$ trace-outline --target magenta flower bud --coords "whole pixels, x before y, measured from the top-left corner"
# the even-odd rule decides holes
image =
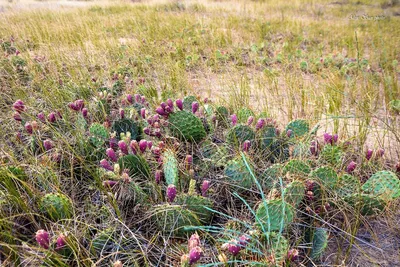
[[[156,170],[155,175],[155,180],[158,185],[161,181],[162,177],[162,171],[160,170]]]
[[[238,120],[237,115],[236,114],[232,114],[231,117],[231,121],[233,126],[235,126],[237,124]]]
[[[15,112],[13,116],[14,120],[18,121],[22,121],[22,119],[20,113],[16,112]]]
[[[181,99],[177,99],[175,102],[177,107],[181,110],[183,110],[183,101]]]
[[[132,104],[133,102],[133,96],[131,94],[127,94],[127,98],[126,98],[129,103]]]
[[[68,103],[68,107],[71,109],[75,111],[78,111],[78,108],[74,102],[70,102],[72,103]]]
[[[194,264],[199,261],[203,254],[202,249],[199,247],[195,247],[191,249],[189,253],[189,263],[190,265]]]
[[[196,233],[194,234],[192,234],[188,241],[188,247],[189,251],[192,249],[201,245],[201,243],[199,235]]]
[[[332,144],[333,141],[331,140],[333,139],[332,135],[328,133],[324,133],[324,140],[326,144]]]
[[[366,159],[369,160],[371,159],[373,154],[373,150],[369,149],[368,149],[366,153]]]
[[[400,173],[400,160],[395,166],[395,171],[398,173]]]
[[[315,156],[318,154],[318,145],[317,141],[313,140],[312,139],[310,146],[310,153]]]
[[[48,121],[52,123],[54,123],[56,120],[56,114],[53,112],[51,112],[48,116]]]
[[[37,118],[42,122],[45,122],[46,121],[45,114],[42,112],[41,112],[37,114]]]
[[[165,112],[168,114],[172,113],[172,109],[168,106],[165,107]]]
[[[289,261],[297,261],[299,258],[299,251],[296,249],[290,249],[287,254],[287,257]]]
[[[234,244],[228,244],[228,246],[227,247],[229,252],[234,256],[237,256],[235,255],[239,254],[240,250],[241,250],[241,246],[236,243]]]
[[[114,149],[112,150],[117,150],[118,148],[118,142],[116,138],[110,138],[109,140],[109,144],[110,148]]]
[[[185,160],[185,164],[187,169],[191,169],[189,168],[191,167],[193,163],[193,159],[192,155],[186,155]]]
[[[85,104],[84,105],[84,100],[80,99],[79,99],[75,101],[75,105],[77,109],[78,110],[82,110],[84,108]]]
[[[35,236],[36,240],[40,247],[45,248],[43,249],[48,249],[50,244],[49,233],[46,231],[42,229],[37,231]]]
[[[158,147],[161,149],[165,148],[165,143],[162,141],[161,140],[158,144]]]
[[[152,141],[147,141],[147,146],[149,150],[150,148],[150,151],[153,145]]]
[[[207,104],[209,100],[206,96],[203,101],[206,105]]]
[[[112,188],[113,187],[118,183],[117,181],[107,180],[106,181],[102,181],[104,182],[102,183],[104,187]]]
[[[161,149],[158,147],[153,147],[152,152],[155,156],[160,156],[161,154]]]
[[[171,99],[167,99],[167,104],[173,111],[174,106],[173,101]]]
[[[145,140],[140,140],[139,144],[139,148],[142,153],[144,153],[146,151],[147,147],[147,141]]]
[[[159,115],[163,116],[167,115],[163,108],[162,107],[158,107],[156,110],[156,111]]]
[[[147,127],[143,129],[143,132],[147,135],[151,136],[151,132],[150,128],[147,128]]]
[[[163,110],[165,110],[165,109],[167,106],[168,105],[164,102],[163,101],[160,105]]]
[[[247,122],[247,124],[248,126],[252,125],[253,121],[254,121],[254,117],[253,116],[249,116]]]
[[[62,119],[62,115],[60,110],[57,110],[56,112],[56,116],[57,115],[59,119]]]
[[[146,97],[145,96],[141,96],[141,103],[144,104],[146,103]]]
[[[118,142],[118,146],[122,153],[126,155],[130,152],[128,152],[128,147],[126,143],[124,142],[126,141],[121,140]]]
[[[265,119],[262,119],[262,118],[258,120],[256,124],[256,130],[258,130],[262,129],[265,125],[266,121],[265,123]]]
[[[65,235],[61,233],[58,237],[56,241],[56,246],[55,250],[59,250],[64,248],[66,245],[66,237]]]
[[[292,136],[293,132],[290,128],[289,130],[287,130],[286,134],[289,139],[291,136]]]
[[[194,113],[194,114],[198,111],[199,107],[199,103],[195,101],[196,102],[192,102],[192,113]]]
[[[25,106],[22,100],[18,99],[18,100],[14,102],[13,107],[16,112],[20,113],[24,111],[25,110]]]
[[[146,119],[146,110],[147,109],[143,108],[140,110],[140,114],[143,119]]]
[[[27,134],[32,134],[33,132],[33,127],[31,123],[30,122],[26,122],[24,128],[25,126],[25,130],[29,133]]]
[[[203,197],[206,197],[207,196],[207,192],[210,187],[211,182],[208,180],[204,180],[201,187],[201,192]]]
[[[121,119],[124,119],[125,115],[125,111],[123,109],[119,109],[119,115]]]
[[[136,140],[132,140],[130,143],[130,147],[132,151],[133,154],[137,154],[137,153],[139,149],[139,145],[137,141]]]
[[[348,165],[346,169],[346,172],[350,174],[354,172],[355,168],[357,167],[357,163],[353,161],[351,161]]]
[[[51,150],[54,146],[52,140],[48,139],[45,139],[47,140],[43,141],[43,145],[46,151],[47,151]]]
[[[240,236],[239,239],[239,244],[240,244],[242,248],[246,246],[247,246],[247,245],[250,241],[250,237],[248,235],[244,234]]]
[[[169,202],[173,202],[177,194],[177,190],[175,186],[175,185],[172,184],[167,187],[167,199]]]
[[[243,142],[242,147],[242,148],[244,152],[248,152],[250,148],[251,144],[252,143],[248,140],[247,140]]]
[[[141,99],[141,98],[140,94],[136,94],[134,95],[135,97],[135,101],[139,103],[140,103]]]
[[[106,150],[106,154],[111,161],[115,162],[119,159],[118,158],[115,152],[112,148],[109,148]]]
[[[281,130],[279,128],[275,128],[275,133],[278,137],[281,133]]]
[[[82,111],[82,115],[86,120],[88,117],[88,109],[87,108],[83,108]]]
[[[114,170],[113,166],[111,166],[109,162],[105,159],[102,159],[100,162],[100,166],[107,170],[112,171]]]
[[[338,134],[334,134],[332,137],[333,141],[332,140],[333,144],[336,144],[338,141]]]
[[[378,158],[382,158],[384,156],[385,150],[383,148],[379,148],[376,152],[377,159]]]

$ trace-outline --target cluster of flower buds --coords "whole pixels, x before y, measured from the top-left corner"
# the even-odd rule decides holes
[[[314,198],[314,194],[313,192],[315,188],[316,183],[314,182],[316,181],[308,180],[306,182],[306,198],[312,201]]]
[[[169,114],[173,112],[174,110],[174,105],[172,100],[170,99],[169,98],[166,102],[162,102],[159,107],[156,108],[156,113],[165,118],[167,118]],[[179,107],[178,104],[177,106]]]
[[[167,122],[163,119],[159,117],[161,116],[157,114],[150,117],[147,119],[148,127],[144,128],[143,130],[146,135],[150,136],[154,136],[158,138],[160,138],[162,137],[161,126],[166,126],[167,124]]]
[[[260,130],[267,126],[268,127],[272,127],[277,128],[277,125],[278,127],[276,120],[275,120],[271,118],[259,118],[256,124],[256,131]],[[279,135],[280,133],[281,132],[277,129],[276,130],[276,134]]]
[[[50,234],[46,231],[42,229],[41,229],[37,231],[35,235],[35,238],[39,246],[45,249],[49,249],[50,245]],[[65,235],[61,233],[56,239],[55,250],[58,251],[66,247],[67,245],[66,241],[66,237]]]
[[[385,150],[382,148],[380,148],[375,151],[375,159],[379,159],[383,157],[385,153]],[[374,152],[372,149],[371,149],[367,149],[365,156],[368,162],[373,156]]]
[[[84,100],[80,99],[78,99],[73,102],[69,103],[68,106],[69,108],[75,111],[82,111],[82,110],[85,106]]]
[[[338,135],[336,134],[332,135],[329,133],[324,133],[324,138],[325,144],[328,144],[333,145],[337,144],[338,140]]]
[[[149,104],[145,96],[139,94],[135,94],[133,97],[131,94],[129,94],[126,96],[126,100],[125,101],[124,99],[123,104],[125,104],[124,102],[126,101],[130,104],[132,104],[136,103],[141,104],[147,107],[149,106]]]
[[[228,252],[234,256],[235,256],[243,249],[247,246],[250,240],[250,238],[248,235],[244,234],[245,235],[241,235],[238,239],[233,239],[228,242],[223,244],[221,248],[228,251]]]
[[[197,233],[194,233],[190,238],[188,242],[188,249],[189,253],[187,254],[182,255],[181,260],[181,262],[182,266],[195,264],[200,260],[203,255],[203,251],[201,247],[201,243],[200,238]]]

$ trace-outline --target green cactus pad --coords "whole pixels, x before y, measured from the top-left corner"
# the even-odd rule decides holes
[[[396,174],[390,171],[379,171],[374,174],[366,181],[362,187],[362,190],[366,193],[381,197],[386,200],[390,200],[397,199],[400,195],[400,181],[397,177]]]
[[[90,126],[89,131],[90,135],[89,140],[92,145],[96,147],[100,147],[105,144],[105,143],[109,138],[109,134],[107,129],[102,125],[98,123],[94,123]]]
[[[69,198],[62,194],[58,193],[50,193],[42,197],[39,204],[39,208],[45,215],[51,219],[51,220],[56,221],[63,219],[68,219],[72,217],[73,213],[73,207],[72,203]]]
[[[182,140],[192,142],[199,142],[206,137],[206,132],[203,125],[202,121],[192,113],[187,111],[176,111],[178,112],[171,113],[168,118],[169,126],[170,131],[173,136]]]
[[[283,166],[280,164],[274,164],[264,170],[260,176],[263,186],[264,187],[270,190],[271,189],[278,183],[279,183],[279,178],[282,177],[282,172]]]
[[[255,114],[251,109],[244,107],[237,112],[238,122],[241,123],[247,123],[248,118],[251,116],[255,117]]]
[[[139,141],[142,137],[142,129],[140,125],[136,122],[130,119],[122,119],[114,121],[114,122],[112,126],[112,131],[116,133],[116,137],[119,141],[121,134],[121,133],[125,133],[130,132],[132,141],[133,140],[135,140]]]
[[[178,237],[183,237],[191,233],[192,231],[185,230],[185,227],[196,226],[203,226],[200,220],[194,212],[179,205],[163,204],[154,207],[152,211],[153,216],[151,217],[155,220],[158,227],[161,231],[167,234]]]
[[[143,156],[130,154],[131,155],[126,155],[120,158],[119,158],[118,162],[121,171],[128,169],[129,171],[129,175],[132,176],[140,176],[148,178],[150,178],[150,168],[146,160],[142,157]]]
[[[276,139],[275,139],[271,146],[269,150],[270,152],[269,157],[272,162],[282,162],[287,161],[290,155],[289,150],[289,143],[283,138],[278,138]]]
[[[327,145],[324,146],[320,154],[321,161],[322,160],[333,165],[337,165],[341,163],[343,155],[343,153],[340,147],[327,144]]]
[[[212,216],[212,212],[206,208],[212,208],[213,206],[212,201],[209,199],[201,196],[195,195],[186,194],[182,194],[177,196],[175,202],[185,208],[195,213],[197,217],[202,223],[206,223],[210,222]]]
[[[284,166],[283,170],[283,174],[290,173],[296,175],[308,175],[311,171],[311,169],[309,165],[303,161],[294,159],[292,160],[291,160]]]
[[[272,232],[269,237],[270,241],[269,250],[268,248],[269,254],[270,254],[274,256],[275,264],[275,266],[284,266],[284,263],[287,257],[288,252],[289,248],[289,243],[287,239],[282,235],[278,233],[274,232]],[[267,265],[263,265],[261,266],[265,266]]]
[[[252,129],[252,128],[246,125],[236,125],[227,132],[226,139],[227,143],[237,146],[241,144],[245,141],[247,140],[252,141],[255,139],[255,133]]]
[[[313,235],[312,247],[311,251],[310,256],[313,260],[316,260],[320,258],[323,254],[328,244],[328,239],[329,235],[328,231],[324,228],[316,228]]]
[[[103,253],[106,252],[112,251],[117,246],[118,240],[116,240],[115,234],[115,230],[111,228],[103,230],[95,235],[91,242],[91,250],[93,253],[98,255]]]
[[[286,226],[293,221],[294,217],[294,210],[292,206],[286,202],[285,202],[280,199],[273,200],[269,200],[260,204],[260,205],[256,211],[256,225],[260,228],[265,230],[263,231],[280,231],[281,229],[285,229]]]
[[[246,160],[249,165],[250,169],[250,171],[247,167],[242,157],[240,156],[230,161],[229,161],[226,166],[224,172],[228,179],[228,182],[234,187],[242,187],[247,189],[251,188],[251,187],[253,183],[253,179],[251,173],[252,171],[253,173],[253,168],[251,164],[251,161],[247,158]]]
[[[299,181],[293,181],[285,187],[284,192],[284,198],[287,203],[291,204],[295,207],[296,207],[300,204],[303,199],[305,195],[305,187],[303,183]]]
[[[301,119],[297,119],[290,122],[289,123],[286,127],[286,131],[291,130],[292,130],[292,137],[299,137],[303,136],[309,132],[309,125],[307,121]]]
[[[192,96],[186,96],[183,100],[183,109],[190,112],[192,111],[192,103],[194,102],[198,102],[198,99],[194,96],[190,95]]]
[[[276,138],[276,129],[273,127],[265,127],[261,130],[259,139],[260,143],[260,147],[262,150],[269,149],[270,149]]]
[[[227,159],[229,157],[228,153],[228,149],[223,145],[218,145],[211,142],[203,142],[199,150],[200,156],[203,160],[204,161],[209,162],[215,166],[216,167],[222,167],[226,165]]]
[[[229,126],[229,116],[230,114],[227,108],[223,106],[219,106],[218,108],[217,106],[215,113],[217,118],[218,124],[218,125],[223,127],[227,127],[228,124]]]
[[[337,190],[336,190],[339,196],[343,197],[351,195],[360,191],[361,187],[359,178],[353,176],[348,174],[343,174],[345,175],[340,176]]]
[[[179,177],[178,162],[176,158],[174,153],[170,150],[168,150],[164,152],[163,157],[163,167],[164,175],[167,185],[171,185],[172,184],[179,188]]]
[[[365,194],[361,194],[355,193],[357,194],[350,195],[345,197],[344,200],[351,206],[356,209],[360,211],[360,214],[364,215],[364,216],[377,214],[383,211],[386,205],[385,201],[382,198],[371,195]]]
[[[333,168],[326,166],[325,166],[317,168],[310,173],[310,177],[315,179],[319,182],[325,187],[329,189],[334,189],[337,187],[339,179],[337,174]]]
[[[292,154],[294,158],[300,158],[304,159],[309,157],[310,155],[310,147],[308,144],[304,143],[299,143],[294,146]]]

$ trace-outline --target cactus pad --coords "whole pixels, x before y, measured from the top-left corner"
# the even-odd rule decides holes
[[[255,114],[251,109],[244,107],[237,112],[238,122],[241,123],[246,123],[249,117],[251,116],[255,116]]]
[[[228,124],[229,118],[229,114],[230,114],[227,108],[223,106],[220,106],[216,108],[216,117],[218,122],[218,126],[219,125],[223,127],[226,127]]]
[[[241,144],[245,141],[247,140],[251,141],[255,139],[255,132],[249,126],[245,125],[237,125],[235,126],[229,130],[226,136],[226,141],[230,144],[237,146]]]
[[[183,100],[183,109],[187,111],[191,112],[192,108],[192,103],[194,102],[198,102],[198,99],[194,96],[190,95],[192,96],[186,96]]]
[[[394,173],[390,171],[379,171],[374,174],[366,181],[362,187],[362,190],[367,193],[384,198],[386,200],[390,200],[397,199],[400,195],[400,181]]]
[[[295,207],[296,207],[300,204],[303,199],[305,195],[305,187],[303,183],[299,181],[294,181],[289,184],[288,184],[284,190],[284,198],[287,203],[291,204]]]
[[[328,239],[329,235],[327,230],[324,228],[316,228],[313,235],[312,248],[311,250],[310,257],[315,260],[319,259],[322,255],[326,248],[328,244]]]
[[[303,161],[294,159],[295,160],[291,160],[284,166],[283,170],[283,174],[290,173],[296,175],[308,175],[311,171],[311,169],[309,165]]]
[[[90,126],[89,130],[90,136],[89,140],[92,145],[96,147],[101,147],[109,138],[109,134],[106,128],[102,125],[98,123],[94,123]]]
[[[276,137],[276,129],[273,127],[267,127],[263,128],[260,134],[259,141],[260,139],[260,146],[263,150],[271,148],[272,145]]]
[[[144,158],[139,155],[135,155],[131,154],[119,158],[118,162],[121,171],[128,169],[129,171],[129,175],[132,176],[143,176],[147,178],[151,177],[150,176],[150,168],[147,162]]]
[[[386,205],[385,201],[381,198],[366,194],[361,194],[355,193],[357,194],[350,195],[345,197],[344,200],[351,206],[356,209],[360,211],[361,214],[366,216],[369,215],[373,215],[382,212]]]
[[[309,125],[307,121],[301,119],[297,119],[290,122],[289,123],[286,127],[286,131],[291,130],[292,130],[292,137],[299,137],[303,136],[309,132]]]
[[[310,177],[311,177],[318,180],[323,186],[329,189],[334,189],[337,187],[339,178],[335,171],[335,170],[330,167],[326,166],[325,166],[317,168],[310,173]]]
[[[328,144],[324,146],[320,154],[320,158],[324,161],[328,163],[333,165],[337,165],[341,163],[343,155],[343,153],[340,147]]]
[[[360,187],[360,182],[358,178],[348,174],[343,174],[339,179],[337,192],[339,196],[343,197],[351,195],[360,191],[361,185]]]
[[[167,185],[171,185],[172,184],[179,188],[179,177],[178,162],[174,154],[171,150],[167,150],[163,155],[163,167],[164,175]]]
[[[178,112],[171,113],[168,118],[169,124],[169,128],[173,136],[182,140],[193,142],[198,142],[206,137],[206,132],[203,125],[202,121],[192,113],[187,111],[176,111]]]
[[[73,209],[72,203],[69,198],[68,199],[65,195],[58,193],[50,193],[42,197],[40,201],[39,207],[41,211],[42,212],[48,216],[51,220],[56,221],[63,219],[68,219],[72,217]]]
[[[178,195],[175,201],[176,203],[189,210],[195,213],[200,222],[204,223],[208,223],[211,219],[212,215],[212,212],[206,208],[210,208],[214,207],[210,199],[201,196],[195,195],[185,194],[181,194],[183,195]]]
[[[139,141],[142,137],[142,130],[139,124],[136,122],[130,119],[122,119],[114,121],[114,122],[112,126],[112,131],[116,131],[116,136],[119,141],[121,134],[121,133],[125,133],[130,132],[132,141],[133,140],[135,140]]]
[[[253,182],[251,172],[253,172],[253,167],[252,169],[251,163],[249,159],[246,159],[247,163],[249,164],[250,170],[247,167],[242,157],[240,156],[230,161],[229,161],[226,166],[225,170],[225,174],[228,178],[229,183],[236,187],[242,187],[248,189],[252,186]]]
[[[280,199],[276,199],[274,200],[269,200],[260,204],[260,205],[256,211],[256,225],[264,231],[279,231],[285,228],[288,224],[292,222],[294,217],[294,210],[292,206],[286,202],[285,202]]]

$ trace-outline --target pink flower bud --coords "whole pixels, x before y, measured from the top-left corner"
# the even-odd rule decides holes
[[[83,109],[85,105],[84,102],[84,100],[80,99],[79,99],[74,102],[76,107],[78,111]]]
[[[207,104],[209,100],[206,96],[203,101],[206,105]]]
[[[279,128],[275,128],[275,133],[278,137],[281,133],[281,132]]]
[[[155,156],[160,156],[161,154],[161,149],[158,147],[153,147],[152,152]]]
[[[32,134],[33,132],[33,127],[31,123],[30,122],[26,122],[24,128],[25,126],[25,130],[29,133],[27,134]]]
[[[160,105],[163,110],[165,110],[165,109],[167,106],[168,105],[164,102],[163,101]]]
[[[133,95],[135,96],[135,101],[138,103],[142,102],[141,101],[141,96],[138,94]]]
[[[346,169],[346,172],[350,174],[354,172],[355,168],[357,167],[357,163],[353,161],[351,161],[348,165]]]
[[[243,142],[242,147],[242,148],[244,152],[248,152],[250,148],[251,144],[252,143],[248,140],[247,140]]]
[[[58,237],[56,241],[56,248],[54,249],[58,250],[63,249],[66,245],[66,237],[65,235],[61,233]]]
[[[257,122],[256,126],[256,130],[258,130],[262,129],[265,125],[266,124],[265,119],[259,119]]]
[[[163,116],[167,115],[163,108],[162,107],[158,107],[157,109],[156,107],[156,111],[159,115]]]
[[[287,130],[286,134],[289,139],[291,136],[292,136],[293,132],[290,128],[289,130]]]
[[[147,141],[145,140],[140,140],[139,144],[139,148],[142,153],[144,153],[146,151],[147,147]]]
[[[188,247],[189,251],[192,249],[201,245],[201,243],[199,235],[196,232],[194,235],[193,233],[189,239],[188,243]]]
[[[37,231],[35,236],[36,240],[39,245],[40,246],[45,249],[48,249],[50,244],[49,233],[46,231],[42,229]]]
[[[48,116],[48,120],[50,123],[54,123],[56,120],[56,114],[53,112],[51,112]]]
[[[241,246],[235,242],[236,243],[231,244],[230,242],[227,246],[228,250],[233,256],[237,256],[235,255],[239,254],[240,250],[241,250]]]
[[[16,112],[15,112],[13,116],[14,120],[18,121],[22,121],[22,119],[20,113]]]
[[[109,162],[105,159],[102,159],[100,162],[100,166],[107,170],[112,171],[114,170],[113,166],[111,166]]]
[[[88,117],[88,109],[87,108],[83,108],[82,111],[82,115],[86,120]]]
[[[43,145],[46,151],[47,151],[51,150],[54,146],[52,140],[48,139],[45,139],[47,140],[43,141]]]
[[[198,111],[199,107],[199,103],[195,101],[196,102],[192,102],[192,113],[194,113],[194,114]]]
[[[233,126],[235,126],[237,124],[238,120],[237,115],[236,114],[232,114],[231,117],[231,121]]]
[[[376,157],[378,158],[382,158],[384,156],[385,150],[383,148],[379,148],[376,152]]]
[[[141,96],[141,103],[144,104],[146,103],[146,97],[145,96]]]
[[[248,235],[244,234],[240,236],[239,239],[239,243],[243,249],[250,241],[250,237]]]
[[[44,123],[46,121],[45,114],[43,112],[39,112],[41,113],[37,114],[37,118],[42,122]]]
[[[110,138],[109,140],[109,144],[110,148],[114,149],[112,150],[117,150],[118,148],[118,142],[116,138]]]
[[[78,111],[79,110],[75,103],[76,102],[72,102],[68,104],[68,107],[73,110],[76,111]]]
[[[333,142],[333,138],[331,134],[327,133],[325,133],[324,136],[324,140],[326,144],[332,144]]]
[[[172,109],[168,106],[166,106],[165,109],[165,113],[168,114],[172,113]]]
[[[125,117],[125,111],[123,109],[119,109],[119,115],[121,119],[124,119]]]
[[[167,99],[167,104],[173,111],[174,106],[173,101],[171,99]]]
[[[146,109],[144,108],[143,107],[140,111],[141,117],[144,119],[146,119]]]
[[[193,163],[193,159],[192,155],[186,155],[185,159],[185,163],[186,169],[190,169]]]
[[[177,106],[180,110],[183,110],[183,101],[181,99],[177,99],[175,102]]]
[[[167,187],[167,199],[169,202],[173,202],[175,198],[177,193],[177,189],[176,189],[175,185],[172,185],[172,184]]]
[[[137,141],[136,140],[132,140],[130,143],[130,147],[132,151],[133,154],[137,154],[137,153],[139,149],[139,145]]]
[[[338,141],[338,134],[335,134],[332,136],[333,144],[336,144]]]
[[[131,94],[127,94],[127,98],[126,98],[129,103],[132,104],[133,102],[133,96]]]
[[[122,140],[121,140],[118,142],[118,146],[122,153],[126,155],[130,152],[128,152],[128,147],[126,143]]]
[[[297,261],[299,258],[299,251],[296,249],[290,249],[287,254],[287,257],[289,261]]]
[[[160,149],[164,149],[165,147],[165,143],[162,141],[161,140],[158,144],[158,146]]]
[[[207,196],[207,192],[210,186],[211,182],[208,180],[204,180],[201,187],[201,192],[203,197],[206,197]]]
[[[150,151],[153,145],[152,141],[148,141],[147,144],[148,149],[150,149]]]
[[[16,112],[20,113],[24,111],[25,110],[25,106],[22,100],[18,99],[18,100],[14,102],[13,107]]]
[[[253,124],[252,123],[254,122],[254,117],[253,116],[249,116],[247,121],[247,125],[249,126]]]
[[[108,181],[103,181],[103,183],[102,183],[104,187],[112,188],[113,187],[118,183],[117,181],[107,180]]]
[[[189,252],[189,263],[190,265],[194,264],[199,261],[203,254],[203,252],[201,248],[197,246],[197,247],[192,248]]]
[[[373,150],[369,149],[368,149],[366,153],[366,159],[369,160],[371,159],[373,154]]]
[[[398,173],[400,173],[400,162],[398,162],[395,166],[395,171]]]
[[[158,185],[161,181],[162,177],[162,171],[160,170],[156,170],[155,175],[155,180]]]
[[[316,140],[312,140],[311,142],[310,149],[310,153],[315,156],[318,154],[318,142]]]
[[[106,154],[110,160],[114,162],[118,161],[118,158],[115,152],[112,148],[108,148],[106,151]]]

